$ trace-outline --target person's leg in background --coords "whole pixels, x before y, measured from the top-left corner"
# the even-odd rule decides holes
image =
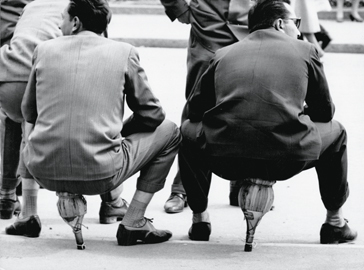
[[[181,180],[179,169],[178,169],[177,173],[174,179],[173,183],[171,187],[171,194],[169,198],[167,200],[164,206],[165,212],[168,213],[179,213],[183,211],[184,207],[187,207],[187,198],[186,193]]]
[[[20,212],[20,204],[16,195],[16,187],[20,184],[20,179],[17,175],[17,171],[19,163],[19,159],[22,136],[22,124],[23,119],[20,109],[20,105],[26,84],[23,82],[11,82],[7,83],[0,83],[0,98],[1,114],[0,131],[1,163],[0,196],[0,219],[10,219],[14,213]]]
[[[359,8],[360,0],[352,0],[351,12],[349,16],[351,20],[352,21],[359,22],[363,22],[363,18],[359,15]]]
[[[32,176],[26,168],[22,155],[20,155],[18,171],[20,175],[18,176],[22,183],[22,205],[20,214],[16,221],[5,229],[6,234],[13,235],[21,235],[29,237],[38,237],[40,233],[41,229],[41,222],[38,215],[37,201],[38,197],[39,185],[33,178]],[[22,139],[20,153],[25,145],[25,141]],[[25,125],[25,121],[22,124],[22,132],[24,135]]]
[[[122,184],[115,189],[109,192],[100,195],[102,202],[101,201],[101,206],[99,212],[99,222],[102,224],[110,224],[122,220],[128,208],[128,204],[122,197],[121,199],[121,194],[123,190],[123,186]]]
[[[363,22],[363,18],[359,15],[359,8],[360,0],[352,0],[351,7],[351,11],[349,17],[352,21],[359,22]],[[337,22],[343,22],[344,20],[344,0],[337,0],[336,3],[337,1],[336,11],[337,9],[336,18]]]

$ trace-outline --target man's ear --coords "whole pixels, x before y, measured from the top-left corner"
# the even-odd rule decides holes
[[[284,23],[282,19],[280,18],[276,20],[275,20],[273,24],[273,27],[278,31],[284,31]]]
[[[72,21],[73,25],[72,30],[72,34],[75,34],[81,31],[82,29],[82,23],[76,15],[75,17],[73,17]]]

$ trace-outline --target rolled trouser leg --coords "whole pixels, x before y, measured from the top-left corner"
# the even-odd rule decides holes
[[[239,196],[239,204],[244,214],[246,221],[247,226],[246,237],[245,251],[252,251],[252,247],[254,238],[255,231],[260,221],[265,214],[270,210],[274,200],[274,194],[272,186],[276,181],[268,181],[255,178],[249,178],[244,180],[240,189]]]

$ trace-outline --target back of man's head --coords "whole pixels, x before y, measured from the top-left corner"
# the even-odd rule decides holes
[[[71,18],[77,16],[82,23],[83,29],[94,32],[98,34],[102,33],[106,30],[109,23],[111,19],[111,11],[108,4],[106,0],[71,0],[67,10]]]
[[[250,33],[260,29],[264,29],[272,27],[275,21],[280,18],[285,20],[288,16],[288,11],[283,3],[290,4],[290,0],[256,0],[256,3],[252,7],[249,12],[248,17],[248,25]]]

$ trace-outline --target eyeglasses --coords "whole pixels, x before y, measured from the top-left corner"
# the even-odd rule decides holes
[[[298,29],[301,23],[301,18],[287,18],[287,20],[292,20],[296,26]]]

